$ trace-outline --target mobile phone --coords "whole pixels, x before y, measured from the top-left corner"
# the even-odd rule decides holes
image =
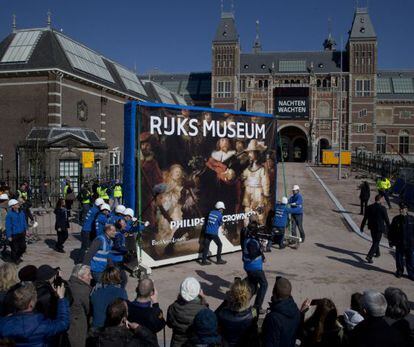
[[[61,276],[57,275],[56,275],[54,280],[53,281],[53,287],[56,288],[57,288],[63,285],[63,280]]]

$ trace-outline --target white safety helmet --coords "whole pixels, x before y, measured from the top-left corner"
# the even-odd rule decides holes
[[[282,204],[287,204],[288,202],[288,198],[286,197],[282,197]]]
[[[124,212],[122,213],[126,216],[130,216],[128,217],[134,218],[134,211],[130,208],[126,208]]]
[[[8,203],[8,207],[11,207],[17,204],[19,204],[19,202],[15,199],[11,199]]]
[[[5,194],[1,194],[0,196],[0,200],[9,200],[9,199],[8,195],[4,193]]]
[[[105,203],[100,206],[100,210],[103,211],[105,210],[110,211],[111,209],[109,205]]]
[[[115,213],[122,214],[123,214],[126,209],[127,208],[123,205],[117,205],[115,209]]]
[[[222,201],[218,201],[215,205],[215,208],[218,209],[225,209],[225,206],[223,202]]]
[[[299,185],[294,185],[292,189],[294,191],[299,191],[300,189]]]
[[[106,202],[101,198],[97,198],[95,201],[95,205],[99,207],[100,206]]]

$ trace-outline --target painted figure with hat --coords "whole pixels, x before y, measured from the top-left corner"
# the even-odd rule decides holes
[[[256,140],[251,140],[246,150],[249,156],[250,164],[242,173],[242,179],[244,183],[244,194],[242,203],[246,212],[253,210],[258,210],[262,209],[267,205],[267,201],[269,197],[270,187],[270,183],[267,171],[263,165],[259,163],[259,156],[262,152],[266,151],[267,147],[263,143]],[[264,224],[265,220],[265,216],[262,212],[259,216],[259,223]]]
[[[395,274],[398,278],[402,276],[404,272],[404,263],[407,270],[408,277],[414,281],[414,217],[408,213],[408,205],[402,202],[399,206],[400,214],[393,218],[388,236],[389,243],[391,247],[396,247],[395,257],[396,265],[396,272]]]
[[[299,230],[300,236],[300,242],[305,242],[305,233],[303,227],[303,197],[301,193],[300,194],[300,189],[299,185],[295,184],[292,189],[292,194],[289,199],[288,202],[294,210],[291,214],[293,222],[292,225],[292,235],[296,237],[297,233],[296,228],[300,229]]]
[[[8,200],[9,211],[6,216],[6,236],[9,241],[11,250],[11,257],[14,262],[18,264],[22,261],[21,256],[25,253],[26,249],[26,236],[27,226],[26,217],[23,211],[20,210],[20,205],[18,201],[14,199]]]

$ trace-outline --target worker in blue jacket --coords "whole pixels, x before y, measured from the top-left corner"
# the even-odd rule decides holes
[[[84,253],[89,247],[91,239],[95,239],[91,237],[92,232],[95,228],[95,220],[100,210],[100,205],[104,204],[104,200],[98,197],[95,201],[93,206],[88,211],[86,215],[84,223],[81,230],[81,249]]]
[[[111,212],[108,224],[112,224],[115,225],[120,219],[124,219],[124,213],[126,209],[127,208],[123,205],[117,205],[115,208],[115,210]]]
[[[224,203],[222,201],[218,201],[215,205],[215,209],[210,212],[205,223],[205,237],[204,241],[201,265],[210,265],[212,262],[207,261],[207,257],[211,241],[215,242],[217,246],[217,264],[224,264],[228,263],[221,258],[222,248],[222,243],[219,237],[219,230],[223,223],[223,214],[225,207]]]
[[[26,235],[27,227],[26,216],[24,212],[20,210],[20,205],[18,201],[14,199],[8,201],[9,211],[6,216],[6,236],[9,242],[11,250],[11,255],[12,261],[17,264],[21,263],[21,256],[25,253],[26,249]]]
[[[242,246],[242,257],[244,268],[247,274],[250,283],[257,291],[254,306],[259,314],[264,314],[265,312],[262,308],[262,306],[265,296],[267,290],[268,284],[263,268],[263,264],[266,260],[262,250],[260,241],[257,237],[258,227],[258,218],[256,214],[252,214],[249,218],[248,232]]]
[[[115,226],[108,224],[104,228],[104,233],[94,239],[88,251],[83,260],[83,264],[90,266],[93,279],[94,279],[97,284],[101,281],[102,273],[106,268],[108,264],[112,264],[112,256],[111,252],[113,247],[113,241],[115,237],[116,233]]]
[[[104,204],[100,206],[100,211],[96,218],[95,223],[96,236],[100,236],[104,233],[105,225],[107,224],[111,224],[109,223],[110,213],[110,207],[108,204],[104,203]]]
[[[300,188],[298,185],[294,185],[292,189],[293,193],[291,197],[289,198],[288,202],[292,208],[295,208],[295,211],[291,213],[292,219],[293,220],[292,227],[292,235],[296,237],[297,236],[296,227],[299,229],[300,235],[300,242],[305,242],[305,233],[303,227],[303,198],[300,192]]]

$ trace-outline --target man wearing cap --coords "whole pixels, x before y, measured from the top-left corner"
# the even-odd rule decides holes
[[[404,274],[404,261],[407,271],[408,277],[414,281],[414,217],[408,214],[408,206],[404,203],[400,203],[399,209],[401,213],[393,218],[388,236],[389,243],[391,247],[395,246],[396,248],[395,256],[396,264],[396,277],[399,278]]]
[[[271,233],[277,243],[280,249],[285,248],[284,241],[285,231],[288,224],[288,217],[289,213],[293,213],[298,210],[298,207],[292,208],[287,207],[288,201],[287,197],[283,197],[281,203],[277,203],[275,207],[275,214],[272,221],[272,229]],[[268,242],[266,251],[271,252],[272,240],[271,238]]]
[[[205,237],[203,247],[202,260],[201,265],[210,265],[212,262],[207,261],[207,257],[209,250],[210,242],[213,241],[217,244],[217,264],[226,264],[226,261],[222,260],[221,256],[222,248],[222,243],[219,237],[219,230],[223,223],[223,213],[225,206],[222,201],[218,201],[215,205],[215,209],[210,212],[208,216],[207,220],[205,224]]]
[[[20,211],[20,206],[18,200],[12,199],[7,203],[10,209],[6,216],[6,236],[10,243],[11,253],[11,257],[14,262],[18,264],[22,261],[21,256],[25,253],[26,249],[26,239],[25,241],[27,227],[26,218],[24,212]]]
[[[106,224],[111,224],[109,223],[110,213],[110,206],[106,203],[100,206],[100,211],[96,218],[95,223],[96,236],[100,236],[104,233],[104,229]]]
[[[124,213],[126,209],[126,208],[124,205],[118,204],[115,208],[110,214],[109,221],[108,219],[108,224],[113,224],[113,225],[121,219],[124,219]]]
[[[298,185],[294,185],[292,189],[293,194],[291,196],[288,201],[291,207],[295,208],[294,212],[291,213],[293,221],[292,226],[292,235],[296,237],[297,236],[296,227],[299,229],[300,235],[300,242],[305,242],[305,233],[303,227],[303,198],[300,192],[300,188]]]
[[[84,253],[88,247],[89,247],[91,238],[91,233],[95,226],[95,220],[100,210],[100,205],[104,204],[104,200],[100,198],[95,199],[94,207],[90,208],[85,218],[85,221],[82,227],[81,234],[81,243],[82,241],[81,248]]]

